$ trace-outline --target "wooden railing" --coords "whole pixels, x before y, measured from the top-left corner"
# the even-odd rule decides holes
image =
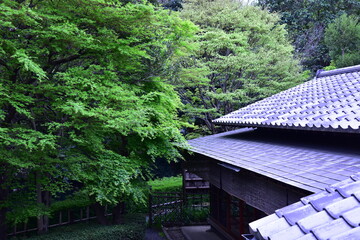
[[[96,218],[95,212],[91,209],[90,205],[82,208],[66,210],[56,212],[49,217],[49,221],[50,223],[48,227],[49,228],[66,225],[79,222],[85,222]],[[11,232],[7,236],[13,236],[37,231],[38,229],[36,226],[36,218],[28,220],[30,221],[23,223],[14,225],[11,229]],[[105,208],[106,216],[112,215],[112,213],[108,213],[106,206]]]
[[[209,208],[209,193],[204,191],[200,192],[194,193],[172,192],[152,192],[149,196],[149,215],[149,224],[150,226],[156,223],[160,223],[163,225],[184,225],[186,222],[186,211],[195,211]]]

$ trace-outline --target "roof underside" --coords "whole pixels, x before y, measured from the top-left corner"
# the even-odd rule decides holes
[[[192,147],[192,151],[235,166],[252,171],[290,185],[313,192],[317,192],[329,185],[345,179],[349,176],[360,171],[360,152],[356,145],[359,139],[353,139],[354,147],[344,139],[335,137],[331,138],[317,134],[287,134],[282,131],[273,131],[257,129],[255,130],[247,128],[190,140],[189,142]],[[355,154],[346,154],[351,151]]]
[[[240,109],[213,121],[215,124],[222,125],[280,128],[304,130],[329,131],[338,132],[360,132],[360,65],[351,67],[329,71],[320,72],[315,79],[309,81]]]
[[[328,187],[324,191],[302,198],[301,201],[295,203],[278,210],[273,214],[253,222],[249,224],[250,228],[250,232],[254,235],[254,240],[329,240],[360,239],[360,175],[358,173],[343,181]]]

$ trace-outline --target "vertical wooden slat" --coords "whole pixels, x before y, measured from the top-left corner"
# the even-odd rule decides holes
[[[240,198],[239,201],[239,230],[241,234],[244,234],[245,232],[244,224],[245,226],[244,219],[245,205],[244,200],[243,202]]]
[[[231,198],[229,194],[225,194],[226,208],[226,227],[228,231],[231,231]]]
[[[27,231],[27,222],[24,222],[24,236]]]
[[[87,206],[86,211],[86,216],[88,222],[90,218],[90,208],[91,207]]]
[[[149,226],[151,227],[153,222],[152,219],[153,221],[152,217],[153,219],[152,211],[152,207],[153,203],[152,194],[151,188],[150,186],[149,197],[149,202],[148,204],[149,208],[148,213],[149,211]]]

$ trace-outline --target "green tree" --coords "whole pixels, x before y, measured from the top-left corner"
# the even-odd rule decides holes
[[[335,19],[333,23],[330,23],[326,29],[325,36],[325,43],[329,50],[330,56],[333,62],[336,67],[343,67],[355,65],[360,63],[360,26],[358,18],[354,16],[349,16],[343,13],[339,18]]]
[[[217,131],[211,121],[216,118],[275,93],[295,85],[303,80],[298,61],[293,58],[293,48],[287,39],[284,27],[278,23],[279,19],[276,14],[271,14],[257,7],[247,6],[242,6],[239,1],[225,0],[208,1],[204,0],[195,0],[185,2],[182,17],[192,21],[201,28],[194,41],[197,46],[192,57],[182,59],[183,69],[178,89],[186,106],[186,113],[191,120],[195,118],[201,122],[200,126],[206,126],[203,131],[213,133]]]
[[[182,126],[176,115],[181,102],[173,86],[166,82],[173,74],[171,61],[185,49],[184,40],[191,36],[195,29],[193,24],[165,11],[156,9],[151,5],[141,3],[135,4],[107,3],[101,0],[10,1],[5,0],[0,3],[0,107],[0,208],[0,239],[6,239],[5,214],[20,209],[29,209],[35,206],[32,216],[37,216],[40,231],[46,231],[48,207],[51,198],[56,198],[57,194],[73,188],[75,183],[101,206],[106,203],[115,205],[127,198],[140,201],[143,196],[136,183],[146,172],[156,157],[162,157],[172,160],[179,156],[176,146],[184,144],[184,140],[178,130]]]
[[[324,34],[326,26],[336,18],[344,13],[358,15],[360,14],[360,1],[356,0],[281,0],[259,0],[258,4],[262,7],[267,9],[271,12],[276,12],[280,14],[281,18],[281,23],[286,24],[286,28],[295,47],[296,53],[301,60],[302,65],[313,72],[330,64],[330,58],[328,50],[324,42]]]

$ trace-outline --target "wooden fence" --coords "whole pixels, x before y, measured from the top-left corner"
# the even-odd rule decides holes
[[[183,192],[152,192],[149,197],[149,225],[160,224],[166,226],[181,225],[185,225],[191,223],[196,223],[197,221],[196,217],[194,217],[194,214],[205,210],[205,215],[209,210],[209,194],[206,190],[201,192],[197,192],[189,193],[184,194]]]
[[[82,222],[86,222],[92,219],[96,219],[95,211],[89,206],[80,208],[55,212],[52,216],[49,217],[49,224],[48,228],[51,228],[59,226],[68,225],[73,223]],[[13,236],[32,232],[36,232],[38,229],[36,226],[36,218],[32,218],[27,222],[13,226],[8,236]],[[112,213],[109,213],[106,205],[105,210],[106,216],[112,215]]]

